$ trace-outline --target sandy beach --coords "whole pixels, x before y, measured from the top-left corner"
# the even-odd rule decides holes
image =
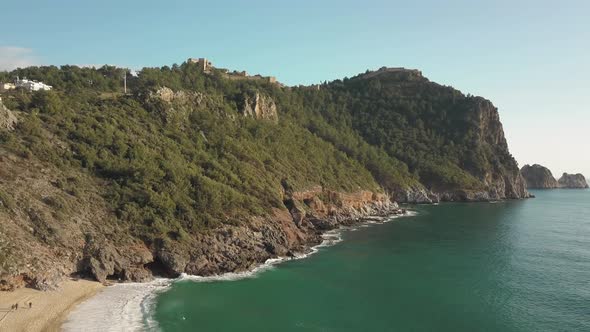
[[[85,280],[69,280],[62,283],[61,287],[54,291],[47,291],[45,292],[27,288],[22,288],[12,292],[0,292],[0,332],[17,332],[24,331],[28,332],[39,331],[59,331],[62,323],[66,319],[68,314],[76,305],[97,293],[100,289],[104,287],[101,283]],[[18,310],[11,310],[11,306],[18,302]],[[32,302],[32,306],[29,310],[28,302]]]

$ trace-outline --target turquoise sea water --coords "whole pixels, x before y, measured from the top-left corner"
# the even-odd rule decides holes
[[[343,241],[305,259],[289,261],[247,279],[209,282],[180,281],[157,297],[154,316],[162,331],[590,331],[590,190],[552,190],[535,192],[537,199],[494,203],[450,204],[412,207],[419,215],[342,232]]]

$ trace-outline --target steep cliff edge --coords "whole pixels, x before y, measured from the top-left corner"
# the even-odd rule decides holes
[[[580,189],[589,188],[589,187],[588,183],[583,175],[579,173],[577,174],[573,174],[563,173],[562,177],[558,180],[559,186],[562,188],[576,189]]]
[[[465,170],[477,178],[483,185],[481,189],[461,190],[454,190],[448,191],[441,188],[440,198],[444,201],[485,201],[494,200],[527,198],[531,196],[527,191],[526,182],[521,174],[516,161],[510,154],[497,108],[488,100],[481,98],[476,98],[471,112],[468,116],[477,133],[471,144],[476,159],[480,160],[481,164],[476,164],[471,160],[466,160],[464,166]]]
[[[545,167],[538,164],[530,165],[526,165],[521,168],[521,173],[526,181],[528,188],[535,189],[549,189],[558,188],[559,186],[558,182],[553,176],[550,170]]]
[[[323,109],[317,110],[336,127],[349,120],[353,127],[369,144],[379,146],[391,157],[405,164],[409,172],[419,184],[403,184],[397,179],[393,185],[384,184],[385,188],[394,193],[395,200],[409,202],[464,201],[479,201],[527,198],[529,194],[516,162],[509,151],[498,110],[488,99],[463,94],[458,90],[431,82],[418,71],[401,68],[382,68],[378,71],[365,73],[347,80],[331,82],[322,93],[339,102],[330,104],[338,113]]]

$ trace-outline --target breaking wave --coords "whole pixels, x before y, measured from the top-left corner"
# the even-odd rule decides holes
[[[67,332],[82,331],[158,331],[157,323],[151,315],[155,302],[158,293],[163,291],[170,286],[173,280],[169,279],[159,278],[147,283],[129,283],[119,284],[105,288],[95,296],[77,306],[70,314],[67,321],[62,325],[62,330]]]

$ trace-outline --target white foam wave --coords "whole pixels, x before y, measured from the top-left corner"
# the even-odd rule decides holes
[[[95,296],[79,305],[71,312],[67,320],[62,327],[62,331],[106,331],[110,332],[129,331],[157,331],[159,327],[151,315],[157,294],[169,287],[173,280],[160,278],[151,282],[145,283],[129,283],[113,285],[104,289]]]
[[[406,209],[406,213],[404,215],[400,215],[394,216],[394,218],[405,217],[410,217],[415,216],[419,213],[417,211],[407,210]]]
[[[183,273],[177,280],[181,281],[184,280],[188,280],[196,282],[205,282],[228,281],[232,281],[255,277],[258,274],[262,272],[273,268],[277,264],[288,259],[289,258],[275,258],[266,260],[263,264],[257,266],[253,269],[248,271],[236,272],[230,272],[219,275],[207,276],[190,275]]]
[[[272,269],[279,264],[286,261],[306,258],[320,250],[320,248],[332,246],[342,241],[341,229],[336,229],[327,232],[322,235],[323,240],[320,244],[310,248],[309,252],[301,253],[295,253],[295,255],[291,257],[280,257],[268,259],[262,264],[249,271],[237,272],[230,272],[219,275],[207,276],[200,276],[184,274],[184,272],[177,280],[188,280],[196,282],[232,281],[255,277],[260,273]]]

